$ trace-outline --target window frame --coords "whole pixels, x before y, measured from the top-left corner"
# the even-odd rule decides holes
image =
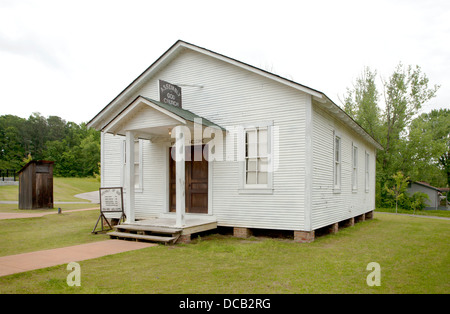
[[[365,151],[365,192],[368,193],[370,189],[370,181],[369,183],[370,177],[370,168],[369,170],[370,162],[370,156],[369,152]]]
[[[333,176],[332,180],[333,184],[333,192],[336,193],[340,193],[341,191],[342,168],[342,136],[339,132],[335,131],[334,130],[333,137],[333,155],[332,159],[333,161]],[[338,145],[337,146],[336,140],[339,139]],[[338,159],[335,157],[338,156]]]
[[[358,156],[358,146],[356,146],[353,142],[352,144],[352,192],[357,192],[358,190],[358,163],[359,165]]]
[[[259,123],[242,125],[239,134],[240,139],[239,142],[239,155],[240,170],[239,194],[273,194],[273,122],[271,121]],[[258,160],[263,159],[267,159],[267,182],[264,184],[247,184],[247,174],[249,171],[247,167],[249,159],[256,159],[256,168],[258,165]],[[248,147],[247,138],[247,133],[255,130],[259,130],[261,129],[267,129],[267,144],[266,142],[267,152],[265,156],[259,155],[259,132],[257,132],[256,140],[256,146],[257,156],[247,156]],[[254,170],[250,171],[257,173],[262,171]],[[258,174],[256,174],[256,181],[258,177]]]
[[[137,155],[135,149],[135,162],[134,160],[135,168],[136,173],[136,164],[138,168],[138,180],[135,176],[135,192],[142,193],[143,191],[143,139],[134,139],[134,143],[138,145],[138,153]],[[127,140],[123,139],[121,147],[121,160],[122,168],[121,172],[120,183],[125,192],[126,163],[126,141]],[[136,154],[138,157],[136,162]]]

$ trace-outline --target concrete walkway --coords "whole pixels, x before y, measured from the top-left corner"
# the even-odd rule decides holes
[[[75,197],[90,201],[91,203],[95,203],[99,204],[100,203],[99,196],[99,191],[91,191],[93,192],[88,192],[75,195],[74,195]]]
[[[22,272],[28,271],[65,264],[72,262],[78,262],[84,260],[91,259],[113,254],[150,247],[158,245],[154,243],[135,242],[120,240],[107,240],[96,242],[60,248],[0,257],[0,276],[4,276]]]

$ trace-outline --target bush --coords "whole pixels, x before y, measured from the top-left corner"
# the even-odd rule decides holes
[[[414,211],[417,210],[422,210],[426,207],[425,200],[429,200],[429,196],[426,194],[422,192],[415,192],[411,198],[411,206]]]
[[[403,209],[416,211],[417,210],[423,210],[426,206],[425,200],[429,199],[428,195],[422,192],[415,192],[411,197],[405,193],[402,198],[399,199],[399,201],[398,206]]]

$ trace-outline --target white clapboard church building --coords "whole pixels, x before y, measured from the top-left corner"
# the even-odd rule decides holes
[[[303,85],[207,49],[182,41],[177,41],[89,122],[88,126],[101,131],[101,187],[123,187],[126,220],[110,235],[169,242],[190,240],[191,234],[221,226],[234,228],[235,236],[249,236],[254,229],[291,230],[296,241],[313,241],[315,230],[326,227],[335,232],[340,225],[371,217],[375,206],[375,151],[382,148],[371,136],[323,93]]]

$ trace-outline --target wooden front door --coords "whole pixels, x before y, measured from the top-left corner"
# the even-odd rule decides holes
[[[203,154],[205,145],[186,146],[185,177],[185,213],[208,213],[208,162]],[[170,150],[169,153],[169,186],[169,204],[170,212],[176,212],[176,162],[171,157]],[[201,155],[201,161],[199,160]]]

